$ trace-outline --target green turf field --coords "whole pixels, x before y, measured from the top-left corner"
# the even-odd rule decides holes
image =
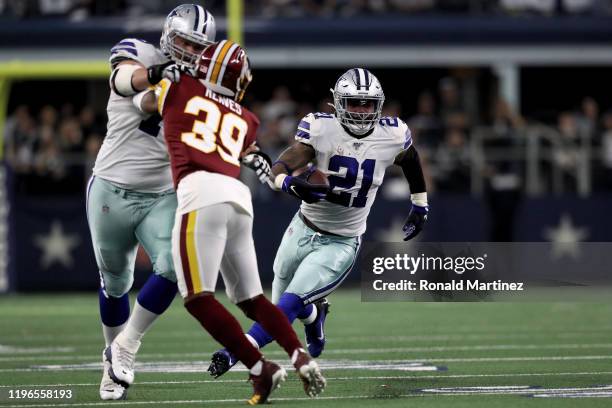
[[[294,374],[272,397],[273,406],[357,407],[578,407],[612,407],[612,304],[567,303],[525,304],[495,303],[361,303],[358,291],[339,291],[330,298],[332,309],[327,325],[328,345],[321,361],[329,386],[317,401],[306,398]],[[230,372],[218,380],[211,379],[205,372],[209,356],[217,347],[182,307],[179,298],[145,338],[139,355],[135,383],[130,389],[127,402],[99,402],[100,356],[103,344],[97,316],[97,295],[92,293],[73,295],[0,296],[0,405],[13,407],[92,406],[178,407],[187,406],[243,406],[251,391],[244,371]],[[22,387],[72,390],[76,397],[68,401],[38,400],[19,401],[7,399],[8,390]],[[265,349],[266,356],[284,364],[289,361],[276,345]],[[299,334],[303,336],[302,324],[296,324]]]

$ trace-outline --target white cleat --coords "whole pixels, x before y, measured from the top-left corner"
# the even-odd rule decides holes
[[[311,358],[303,349],[298,349],[294,363],[296,369],[299,377],[302,381],[305,393],[310,397],[315,397],[322,393],[326,386],[326,379],[324,378],[316,361]]]
[[[319,368],[317,363],[313,360],[311,360],[310,363],[299,368],[298,372],[301,379],[303,383],[306,394],[310,397],[315,397],[319,395],[325,389],[326,385],[326,380],[323,376]]]
[[[109,362],[104,359],[103,364],[103,374],[99,391],[101,400],[123,400],[127,398],[127,392],[126,388],[121,385],[116,383],[111,379],[109,375],[109,371],[111,366]]]
[[[119,335],[105,350],[104,353],[107,361],[109,361],[111,366],[109,370],[110,377],[113,381],[122,385],[127,388],[134,382],[134,369],[135,357],[141,343],[140,341],[135,342],[123,341]]]

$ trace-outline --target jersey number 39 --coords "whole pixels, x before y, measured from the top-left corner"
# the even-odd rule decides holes
[[[240,167],[239,156],[243,149],[244,142],[248,129],[248,125],[246,121],[236,114],[229,112],[223,114],[217,105],[213,102],[199,96],[194,96],[187,102],[184,112],[196,116],[202,112],[206,113],[203,121],[199,120],[195,120],[193,125],[192,132],[185,132],[181,134],[181,141],[189,146],[207,154],[217,151],[222,160]]]

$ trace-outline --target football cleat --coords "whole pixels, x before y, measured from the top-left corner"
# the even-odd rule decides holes
[[[286,370],[275,363],[262,359],[263,367],[260,375],[249,374],[249,380],[253,386],[254,392],[251,398],[246,402],[250,405],[262,404],[266,402],[269,396],[274,390],[280,386],[280,383],[285,381],[287,377]]]
[[[317,318],[310,324],[305,325],[306,342],[309,354],[313,357],[319,357],[324,348],[326,340],[325,341],[324,325],[330,306],[328,301],[324,298],[314,303],[313,305],[317,310]]]
[[[323,391],[326,385],[326,380],[323,376],[316,361],[311,358],[303,349],[298,349],[294,364],[299,377],[302,381],[305,393],[310,397],[316,397]]]
[[[139,341],[121,341],[121,336],[119,336],[105,349],[104,353],[106,358],[110,363],[109,375],[114,382],[121,384],[127,387],[134,382],[134,370],[135,356],[140,346],[141,342]]]
[[[231,369],[238,361],[235,356],[225,349],[221,349],[216,352],[212,355],[211,362],[207,370],[215,379],[219,377]]]
[[[100,385],[99,393],[102,400],[123,400],[127,398],[127,389],[122,385],[115,382],[110,378],[109,371],[111,366],[109,360],[108,362],[103,354],[103,374],[102,379]]]

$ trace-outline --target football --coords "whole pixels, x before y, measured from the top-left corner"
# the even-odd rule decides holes
[[[322,171],[315,169],[315,170],[311,172],[311,173],[305,180],[314,185],[323,185],[327,187],[329,187],[329,182],[327,177]]]

